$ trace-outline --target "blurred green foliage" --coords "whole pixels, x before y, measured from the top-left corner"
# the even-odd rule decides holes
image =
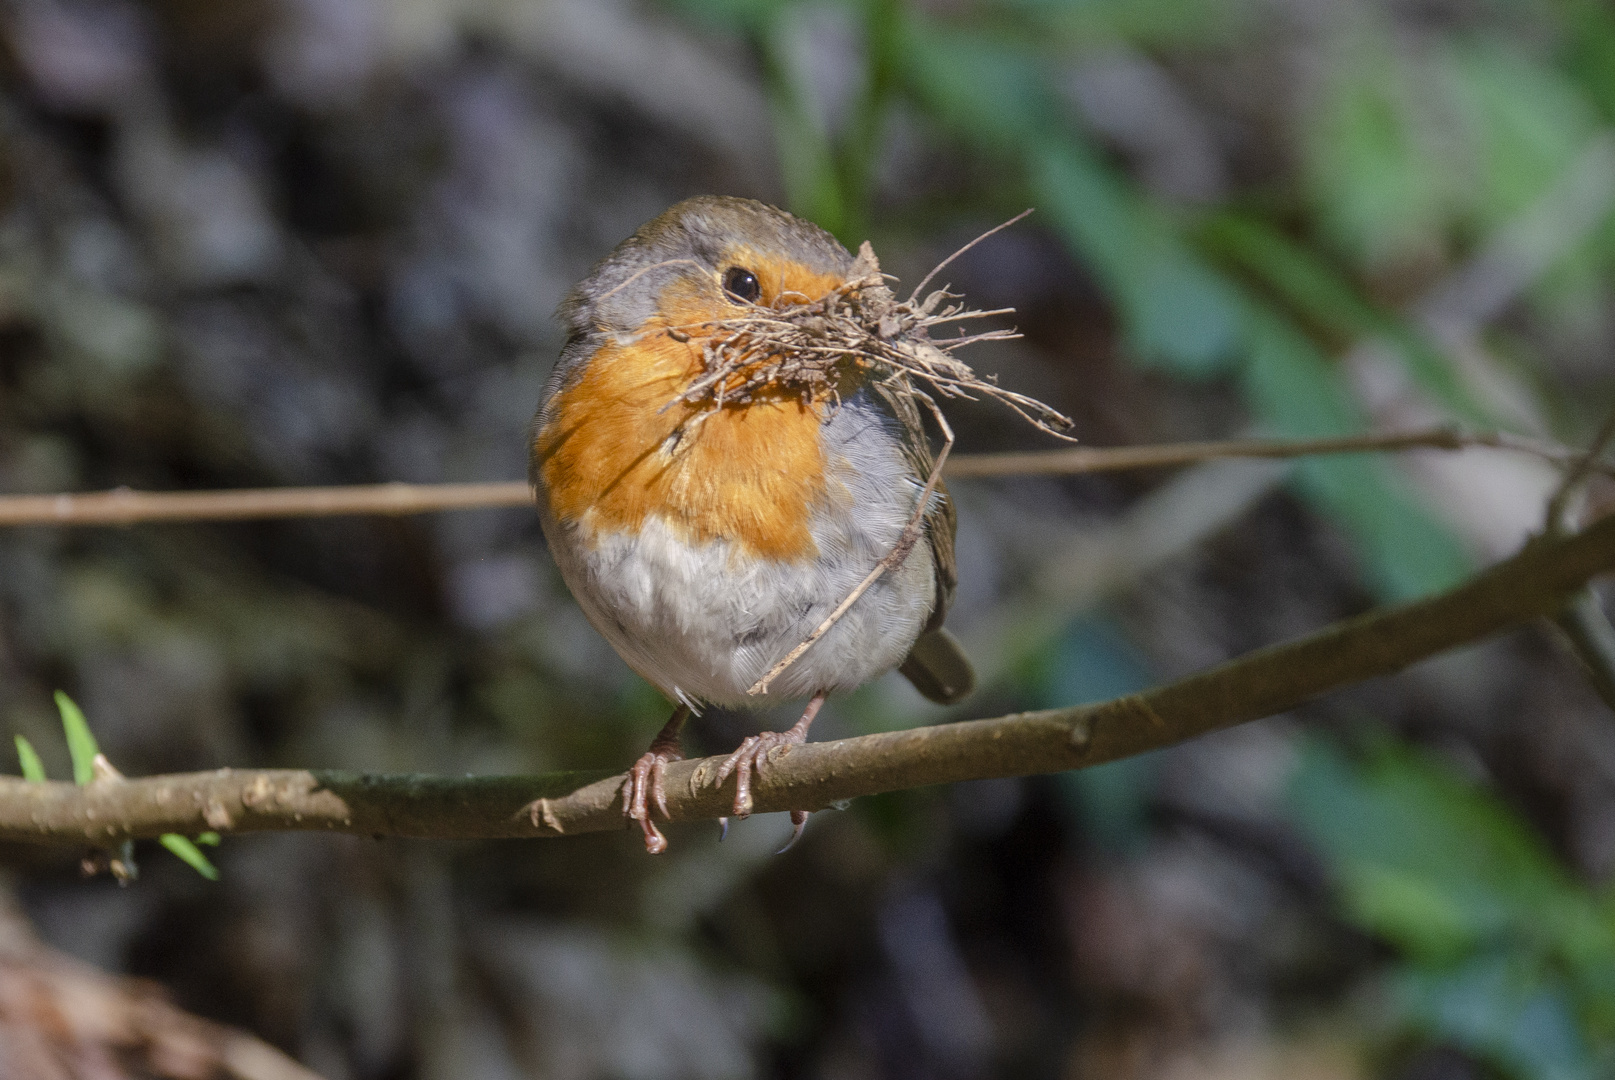
[[[72,762],[74,783],[85,787],[95,779],[95,759],[99,753],[99,747],[82,712],[77,705],[65,692],[59,690],[53,695],[61,717],[63,729]]]
[[[1365,10],[1335,39],[1337,51],[1295,150],[1301,158],[1293,187],[1191,208],[1154,195],[1117,164],[1057,83],[1070,66],[1106,49],[1211,49],[1252,28],[1256,5],[1185,0],[1126,3],[1103,0],[1013,0],[937,13],[889,0],[817,5],[776,0],[673,0],[680,13],[743,35],[763,60],[776,117],[780,156],[792,208],[856,244],[873,223],[871,174],[896,113],[917,114],[993,170],[983,201],[1005,214],[1033,204],[1113,300],[1132,359],[1192,378],[1226,376],[1238,382],[1256,427],[1280,435],[1328,435],[1363,429],[1366,421],[1328,353],[1362,336],[1386,342],[1412,379],[1455,419],[1505,427],[1507,419],[1479,404],[1423,329],[1375,296],[1375,276],[1460,253],[1527,209],[1565,176],[1615,103],[1615,21],[1597,4],[1519,5],[1498,20],[1533,18],[1565,33],[1560,53],[1504,47],[1500,35],[1444,35],[1414,49],[1392,39],[1392,28]],[[1299,492],[1355,539],[1367,585],[1385,600],[1404,599],[1450,585],[1471,566],[1459,542],[1411,495],[1395,470],[1373,461],[1313,461],[1295,471]],[[814,114],[810,74],[792,68],[783,41],[805,9],[838,11],[858,28],[864,61],[847,121],[832,131]],[[1607,227],[1565,256],[1532,297],[1538,304],[1574,303],[1615,260]]]
[[[1288,800],[1297,820],[1332,866],[1347,921],[1395,946],[1402,961],[1389,978],[1386,1020],[1395,1034],[1435,1039],[1456,1045],[1512,1075],[1537,1080],[1591,1080],[1615,1070],[1615,892],[1593,890],[1571,878],[1541,837],[1502,802],[1423,753],[1387,742],[1355,760],[1319,740],[1309,743]]]
[[[1257,5],[1196,0],[1023,0],[927,10],[889,0],[818,5],[770,0],[675,0],[681,13],[742,35],[764,61],[791,207],[856,245],[875,223],[875,176],[883,136],[916,118],[980,170],[979,206],[1006,217],[1030,204],[1108,295],[1130,360],[1185,379],[1225,379],[1238,390],[1256,429],[1281,436],[1339,435],[1366,429],[1370,419],[1336,358],[1357,341],[1376,342],[1430,411],[1462,424],[1517,428],[1521,412],[1554,417],[1574,441],[1587,418],[1529,370],[1518,371],[1534,400],[1502,408],[1418,318],[1417,299],[1512,225],[1579,182],[1615,110],[1615,14],[1596,0],[1490,5],[1420,39],[1367,5],[1343,14],[1296,135],[1284,178],[1196,203],[1165,197],[1134,176],[1061,85],[1073,67],[1110,49],[1170,60],[1187,49],[1205,55],[1252,28]],[[1337,870],[1348,921],[1396,946],[1401,959],[1388,980],[1392,1029],[1463,1048],[1512,1076],[1558,1080],[1609,1075],[1615,1060],[1615,900],[1576,883],[1539,838],[1502,805],[1419,754],[1388,745],[1355,762],[1317,743],[1307,753],[1290,808]],[[1471,554],[1385,459],[1338,458],[1303,461],[1292,472],[1296,492],[1353,540],[1364,584],[1382,600],[1403,600],[1450,585],[1471,570]],[[1607,290],[1615,264],[1608,198],[1592,195],[1577,233],[1546,257],[1521,298],[1533,317],[1571,331]],[[864,60],[853,103],[839,126],[815,117],[812,74],[792,68],[784,42],[804,10],[835,11],[856,28]],[[1130,691],[1148,682],[1147,670],[1108,624],[1081,622],[1053,648],[1049,691],[1060,705]],[[1149,763],[1131,762],[1072,777],[1066,789],[1089,830],[1118,851],[1139,844],[1151,782]],[[1487,316],[1467,331],[1490,334],[1504,356],[1532,356],[1527,337],[1486,328]],[[881,205],[879,219],[889,229],[912,207]]]

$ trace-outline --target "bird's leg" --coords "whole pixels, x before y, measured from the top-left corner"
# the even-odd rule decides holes
[[[639,824],[643,832],[646,849],[649,853],[658,854],[666,850],[667,841],[651,819],[651,803],[661,812],[664,818],[669,818],[665,788],[665,768],[668,762],[683,760],[679,733],[692,712],[688,706],[680,705],[651,743],[646,753],[639,758],[630,770],[622,788],[623,810],[625,816]]]
[[[805,742],[810,725],[825,701],[826,694],[820,692],[812,698],[798,722],[786,732],[767,732],[747,737],[717,771],[717,784],[722,785],[731,773],[737,774],[737,785],[734,806],[734,814],[741,817],[749,816],[752,807],[751,782],[754,774],[760,774],[763,766],[775,750],[783,751]],[[791,843],[800,834],[807,819],[807,811],[792,810],[791,817],[796,828]]]

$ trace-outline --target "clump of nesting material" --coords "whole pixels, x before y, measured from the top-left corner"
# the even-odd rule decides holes
[[[816,302],[756,308],[733,318],[668,331],[682,338],[700,340],[704,370],[672,403],[747,404],[763,391],[798,390],[806,400],[834,398],[849,369],[874,377],[876,388],[897,406],[900,416],[917,415],[919,401],[941,420],[935,401],[916,381],[944,398],[990,398],[1000,401],[1039,429],[1062,438],[1073,422],[1055,409],[1031,397],[1001,388],[992,376],[982,377],[952,354],[965,345],[1020,337],[1014,330],[998,329],[933,339],[933,328],[1012,313],[1013,309],[967,310],[956,295],[939,288],[921,298],[919,294],[946,262],[938,266],[905,301],[896,299],[869,243],[862,244],[846,282]]]

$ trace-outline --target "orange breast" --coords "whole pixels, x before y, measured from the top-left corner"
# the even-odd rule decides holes
[[[716,309],[703,283],[679,282],[663,293],[660,314],[632,344],[608,343],[596,352],[579,377],[552,402],[549,422],[537,433],[534,449],[553,512],[562,520],[584,521],[601,531],[635,531],[652,515],[659,516],[692,544],[723,538],[755,556],[790,561],[812,558],[817,552],[809,527],[812,512],[825,498],[824,458],[820,443],[821,403],[804,402],[795,390],[760,396],[746,405],[669,405],[701,370],[700,338],[682,343],[656,330],[733,315],[733,308]],[[754,268],[765,285],[765,303],[784,290],[820,297],[837,282],[784,274],[760,262]]]

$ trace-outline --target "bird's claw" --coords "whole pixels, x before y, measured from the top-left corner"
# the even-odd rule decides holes
[[[799,736],[793,732],[774,732],[770,731],[747,737],[719,768],[716,775],[716,785],[721,786],[732,773],[737,777],[736,793],[733,808],[734,815],[741,818],[748,817],[752,811],[751,783],[754,775],[760,776],[763,767],[775,750],[784,751],[805,741],[805,734]]]
[[[666,850],[668,842],[652,820],[651,807],[659,810],[664,819],[670,817],[666,798],[665,771],[668,762],[682,759],[677,753],[652,749],[640,757],[629,771],[622,788],[623,812],[626,817],[639,824],[643,832],[646,849],[650,854],[660,854]]]
[[[790,814],[793,825],[793,831],[792,835],[785,845],[774,854],[782,855],[789,851],[802,836],[809,815],[809,811],[799,810],[791,810]]]

